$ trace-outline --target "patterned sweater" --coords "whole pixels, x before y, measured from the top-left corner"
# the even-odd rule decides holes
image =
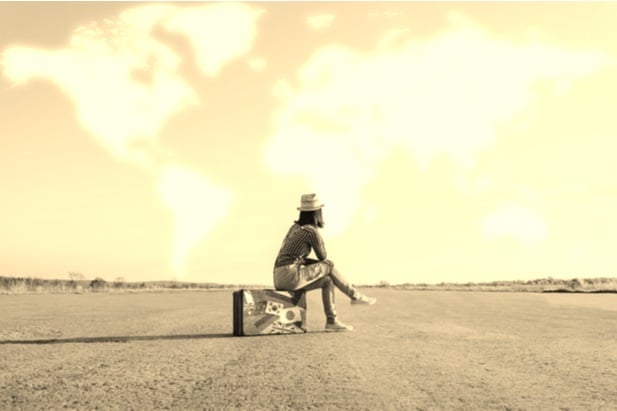
[[[293,264],[306,264],[306,258],[310,253],[313,249],[319,261],[327,259],[327,253],[324,245],[323,240],[316,227],[311,225],[307,225],[301,226],[296,223],[294,223],[289,230],[283,242],[274,266],[276,268],[282,266]]]

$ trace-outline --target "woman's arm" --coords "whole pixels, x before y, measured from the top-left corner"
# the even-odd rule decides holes
[[[317,256],[318,260],[322,261],[327,258],[327,252],[322,237],[316,228],[312,226],[307,225],[302,227],[309,233],[309,242],[314,251],[316,256]]]

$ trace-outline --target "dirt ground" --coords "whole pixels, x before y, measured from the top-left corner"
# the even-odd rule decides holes
[[[309,293],[309,333],[304,335],[249,337],[232,337],[232,297],[230,291],[126,294],[53,294],[0,296],[0,410],[25,409],[288,409],[617,409],[617,295],[557,295],[513,293],[411,291],[376,289],[370,291],[379,299],[375,306],[351,306],[341,294],[337,294],[339,318],[357,328],[351,333],[325,333],[319,291]]]

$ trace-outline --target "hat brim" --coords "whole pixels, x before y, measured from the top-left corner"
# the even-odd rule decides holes
[[[326,205],[324,204],[319,205],[321,206],[313,207],[305,208],[307,207],[297,207],[297,210],[302,211],[315,211],[320,209],[324,207]]]

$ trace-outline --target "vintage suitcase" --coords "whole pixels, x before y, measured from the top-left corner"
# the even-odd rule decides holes
[[[233,291],[233,336],[239,336],[306,333],[306,292],[287,292],[268,289],[253,290],[249,289]]]

